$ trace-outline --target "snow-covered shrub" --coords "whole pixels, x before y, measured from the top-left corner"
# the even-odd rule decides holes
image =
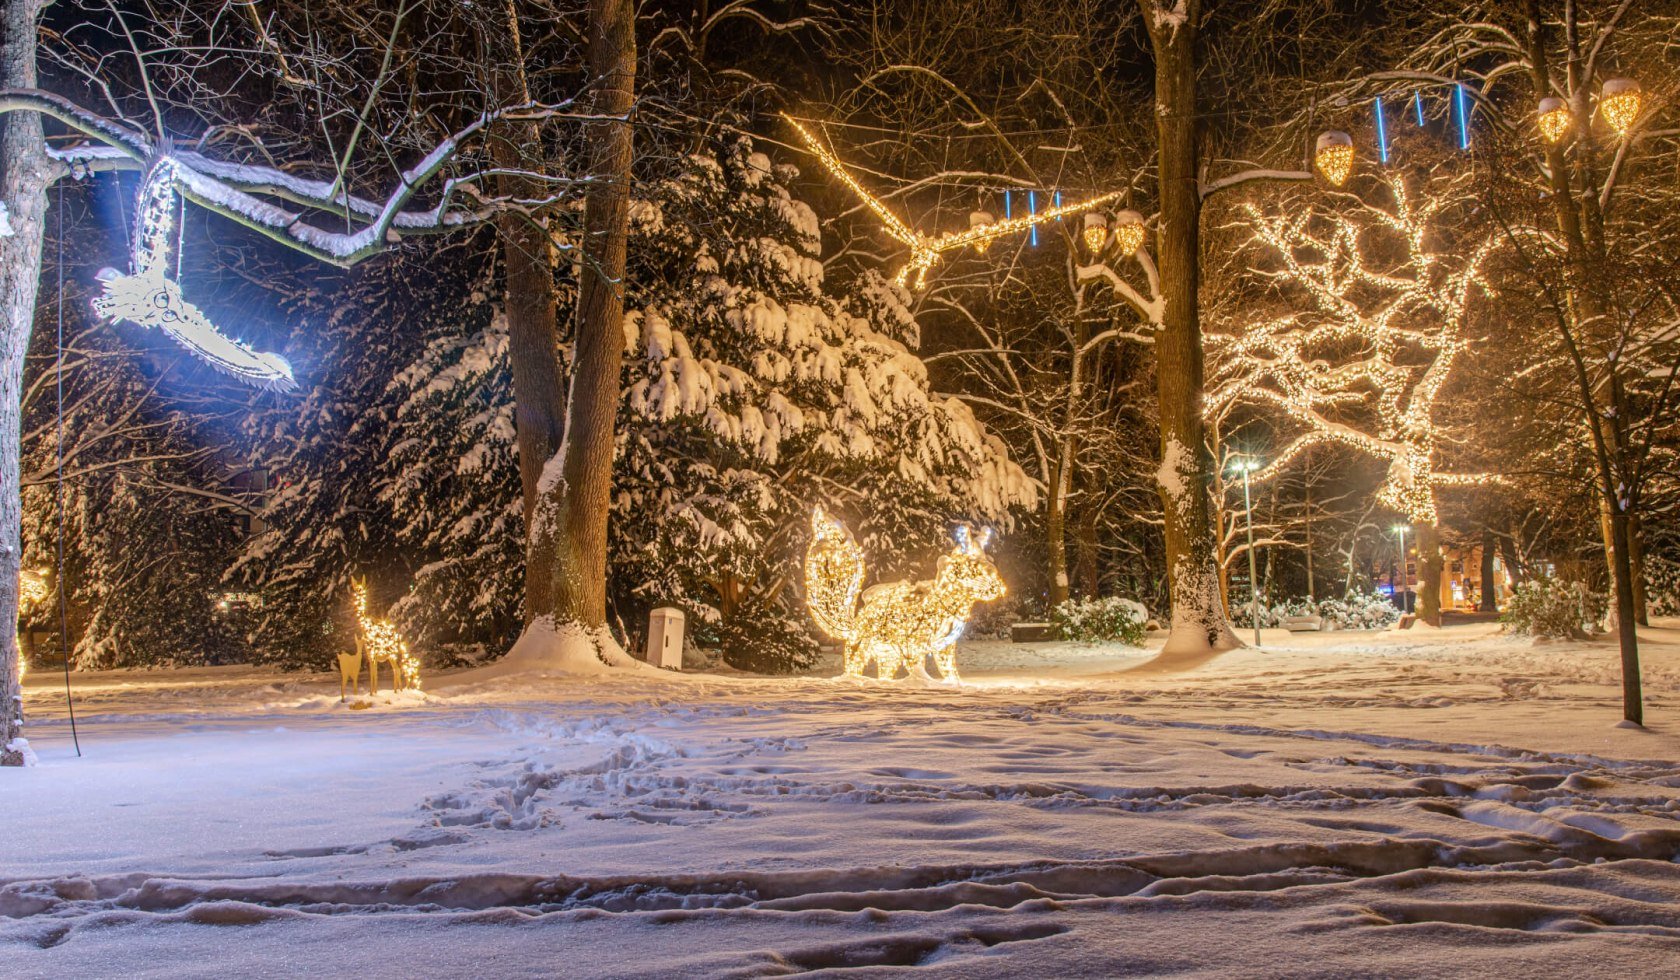
[[[1326,627],[1344,630],[1372,630],[1385,629],[1394,625],[1400,618],[1401,612],[1388,597],[1379,592],[1350,592],[1341,599],[1329,599],[1319,602],[1318,611]]]
[[[1670,616],[1680,616],[1680,564],[1660,557],[1649,555],[1644,558],[1643,566],[1648,612],[1653,615]]]
[[[1053,635],[1056,639],[1089,642],[1121,642],[1131,646],[1144,645],[1148,612],[1140,603],[1120,597],[1090,599],[1070,599],[1052,608],[1049,617]]]
[[[1581,583],[1539,578],[1520,583],[1511,595],[1501,616],[1501,621],[1509,632],[1540,638],[1579,639],[1599,629],[1607,609],[1606,596],[1590,590]]]
[[[808,669],[816,664],[819,653],[818,644],[803,621],[779,610],[734,616],[703,629],[702,638],[714,642],[721,648],[723,661],[736,669],[765,673],[784,673]]]

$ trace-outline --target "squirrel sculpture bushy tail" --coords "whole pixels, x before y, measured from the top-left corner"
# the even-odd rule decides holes
[[[824,632],[844,642],[844,674],[858,678],[872,661],[879,680],[895,679],[901,669],[914,676],[926,676],[925,657],[933,655],[945,680],[956,681],[956,644],[975,603],[1000,598],[1007,590],[995,565],[984,553],[989,531],[974,540],[967,527],[958,528],[955,549],[939,559],[934,580],[884,583],[862,592],[866,568],[863,552],[845,525],[818,506],[813,513],[811,542],[805,561],[806,600],[814,620]]]
[[[865,559],[862,550],[844,524],[817,504],[812,517],[812,540],[805,559],[805,586],[808,607],[819,628],[829,635],[848,642],[855,638],[854,622],[866,572]]]

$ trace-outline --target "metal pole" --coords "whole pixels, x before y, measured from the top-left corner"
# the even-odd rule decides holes
[[[1244,483],[1245,513],[1247,529],[1248,559],[1250,573],[1253,626],[1256,646],[1261,646],[1260,606],[1254,540],[1252,526],[1252,508],[1250,496],[1250,482],[1249,477],[1251,464],[1245,462],[1243,471]]]
[[[1399,561],[1397,565],[1396,577],[1401,583],[1400,601],[1399,603],[1402,614],[1409,612],[1409,575],[1406,569],[1405,530],[1403,526],[1396,528],[1399,538]]]

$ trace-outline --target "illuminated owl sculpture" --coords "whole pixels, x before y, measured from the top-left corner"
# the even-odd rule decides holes
[[[285,359],[276,354],[259,351],[222,333],[201,310],[184,298],[179,284],[166,276],[177,201],[178,166],[167,156],[160,158],[147,175],[140,194],[134,241],[133,272],[127,275],[108,268],[98,273],[104,289],[92,302],[99,316],[113,320],[126,320],[144,328],[158,328],[206,362],[260,388],[286,390],[295,387],[291,367]]]

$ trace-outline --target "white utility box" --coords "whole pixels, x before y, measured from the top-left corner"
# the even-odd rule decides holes
[[[675,670],[681,670],[683,658],[685,615],[679,608],[661,607],[650,612],[646,661],[654,666]]]

